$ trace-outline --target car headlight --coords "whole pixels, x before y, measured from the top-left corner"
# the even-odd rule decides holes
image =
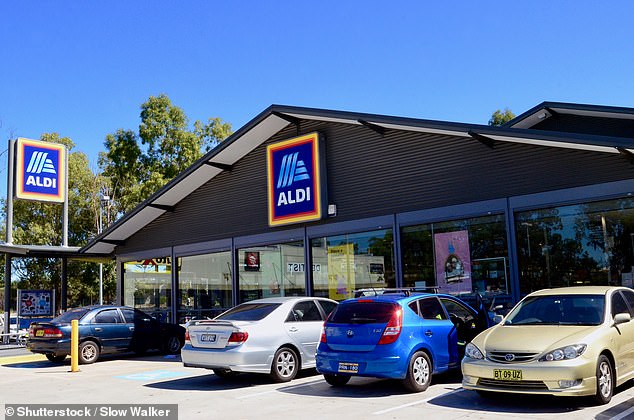
[[[577,344],[575,345],[571,345],[553,350],[541,357],[538,361],[556,361],[573,359],[579,356],[584,352],[588,345],[582,344]]]
[[[471,358],[480,360],[484,359],[484,357],[482,353],[474,344],[470,343],[468,343],[465,349],[465,356]]]

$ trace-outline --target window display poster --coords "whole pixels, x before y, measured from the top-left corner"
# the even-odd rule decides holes
[[[468,230],[434,234],[437,285],[441,293],[472,292],[471,265]]]
[[[245,252],[244,265],[244,270],[247,271],[260,271],[260,253],[258,252]]]
[[[329,298],[336,300],[342,300],[350,297],[352,292],[355,288],[354,255],[354,244],[351,243],[328,247],[328,268]]]
[[[18,309],[18,316],[22,317],[43,316],[53,316],[54,290],[18,290],[18,300],[19,304]]]

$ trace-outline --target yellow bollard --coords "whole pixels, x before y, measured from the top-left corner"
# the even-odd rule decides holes
[[[78,320],[72,320],[71,323],[71,372],[79,372],[78,363],[79,342],[78,331]]]

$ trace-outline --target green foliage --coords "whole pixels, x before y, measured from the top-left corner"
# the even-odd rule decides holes
[[[196,120],[191,130],[189,126],[189,120],[182,109],[172,104],[169,98],[164,93],[150,98],[141,105],[141,122],[138,135],[130,130],[120,130],[107,136],[105,142],[106,152],[100,153],[99,162],[103,176],[108,180],[109,194],[113,202],[113,216],[130,210],[164,185],[231,134],[231,126],[218,118],[209,118],[206,124]]]
[[[499,110],[499,109],[494,112],[489,120],[488,125],[493,126],[501,126],[510,121],[516,117],[514,113],[509,109],[505,107],[504,111]]]

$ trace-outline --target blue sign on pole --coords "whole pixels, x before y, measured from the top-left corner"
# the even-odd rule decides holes
[[[16,198],[21,199],[51,202],[64,202],[66,191],[66,147],[62,144],[18,138],[17,142],[16,161],[16,183],[15,194]]]

